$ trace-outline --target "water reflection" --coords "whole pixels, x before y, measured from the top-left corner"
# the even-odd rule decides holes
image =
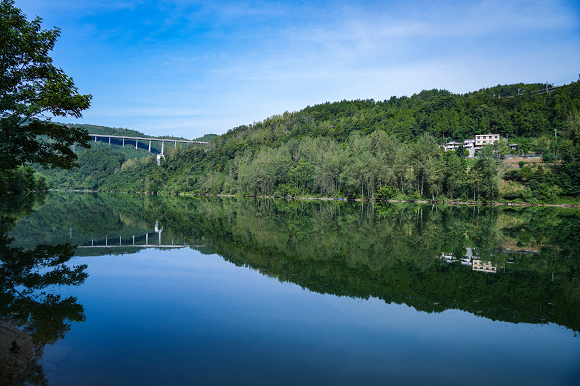
[[[32,248],[12,246],[13,238],[7,235],[17,221],[31,214],[33,207],[42,207],[44,197],[40,196],[33,197],[29,196],[8,201],[0,207],[0,319],[5,333],[0,334],[1,344],[4,349],[0,354],[2,365],[0,373],[0,384],[47,384],[42,367],[38,362],[42,358],[44,347],[50,345],[63,338],[70,329],[72,322],[80,322],[85,320],[84,309],[73,296],[64,297],[57,293],[62,286],[79,285],[83,283],[88,275],[84,272],[87,265],[71,266],[67,264],[74,254],[75,247],[69,244],[37,245]],[[24,347],[32,343],[30,348]]]
[[[576,331],[580,330],[580,282],[577,278],[580,265],[580,218],[577,209],[541,208],[455,207],[335,202],[203,198],[118,194],[53,194],[44,207],[38,209],[33,216],[22,219],[12,233],[22,246],[34,247],[35,243],[52,244],[73,243],[85,247],[76,250],[76,254],[85,256],[135,253],[143,247],[191,247],[206,253],[216,253],[235,265],[247,267],[284,282],[291,282],[318,293],[364,298],[376,297],[388,303],[406,304],[424,312],[439,312],[449,309],[459,309],[491,319],[517,323],[556,323]]]

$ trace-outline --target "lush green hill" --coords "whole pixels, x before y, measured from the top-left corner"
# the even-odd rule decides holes
[[[138,137],[149,137],[141,132],[135,130],[131,130],[126,128],[116,128],[104,126],[95,125],[87,124],[77,124],[73,125],[66,125],[71,126],[80,127],[87,130],[90,134],[113,135],[121,136]]]
[[[209,142],[213,140],[219,136],[216,134],[205,134],[204,136],[194,139],[197,141],[205,142]]]
[[[522,84],[498,86],[463,95],[451,93],[445,90],[435,90],[423,91],[410,97],[393,98],[383,101],[366,100],[346,101],[309,106],[301,111],[274,116],[254,125],[236,127],[219,138],[225,142],[236,139],[245,143],[261,143],[271,145],[304,136],[324,136],[345,142],[353,131],[361,131],[368,134],[378,129],[404,140],[413,140],[424,133],[429,133],[439,140],[446,138],[458,140],[473,138],[476,134],[495,133],[511,137],[539,137],[543,135],[553,136],[555,129],[562,130],[566,125],[570,112],[580,109],[580,82],[576,82],[546,94],[532,93],[517,94],[517,88],[535,90],[542,88],[541,84],[526,85]],[[502,94],[511,94],[505,97],[495,97]]]
[[[453,94],[444,90],[423,91],[410,97],[393,98],[383,101],[366,100],[344,101],[311,106],[294,113],[287,112],[248,126],[239,126],[212,140],[206,148],[168,149],[167,158],[159,168],[154,160],[145,158],[138,162],[115,158],[119,167],[107,167],[92,185],[93,189],[128,191],[226,193],[231,194],[293,196],[312,195],[357,198],[462,198],[497,200],[505,195],[499,191],[498,175],[504,174],[501,164],[490,156],[506,156],[507,148],[497,145],[482,152],[482,156],[467,162],[462,153],[443,152],[438,148],[445,140],[473,138],[476,134],[497,133],[519,144],[520,151],[542,153],[548,158],[561,157],[565,162],[565,166],[532,171],[528,177],[518,179],[518,191],[505,198],[532,201],[554,202],[559,196],[578,197],[580,154],[580,81],[544,93],[538,92],[546,86],[539,84],[500,85],[464,95]],[[75,187],[75,182],[53,181],[53,187]],[[560,133],[559,137],[553,138],[554,129]]]
[[[137,149],[132,145],[127,145],[124,147],[101,142],[91,142],[91,147],[88,149],[78,148],[77,151],[79,167],[70,170],[58,169],[49,169],[43,168],[38,165],[33,165],[36,170],[49,181],[51,187],[58,189],[87,189],[91,190],[96,189],[103,185],[110,177],[121,170],[123,163],[129,160],[137,163],[141,160],[150,158],[154,160],[155,156],[143,149]]]
[[[123,164],[125,168],[145,162],[155,163],[155,155],[161,153],[161,143],[152,141],[150,153],[148,149],[148,143],[138,143],[138,149],[133,142],[126,140],[124,147],[121,139],[112,138],[110,145],[107,137],[91,142],[91,149],[77,148],[79,167],[68,170],[43,168],[38,165],[33,165],[35,169],[47,178],[53,188],[62,189],[86,189],[93,190],[98,189],[106,183],[107,179],[124,169]],[[86,129],[92,134],[110,135],[149,138],[154,137],[134,130],[84,124],[80,126]],[[207,134],[195,140],[204,141],[210,141],[218,136],[214,134]],[[165,147],[165,153],[170,153],[175,150],[173,145]],[[184,139],[180,137],[161,136],[153,138]],[[181,148],[185,145],[177,144]]]

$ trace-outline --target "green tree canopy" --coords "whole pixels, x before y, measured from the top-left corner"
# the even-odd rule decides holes
[[[71,147],[76,143],[87,148],[90,138],[86,130],[64,126],[51,122],[51,116],[62,117],[71,116],[77,118],[82,116],[81,112],[89,108],[92,96],[79,94],[72,78],[66,75],[63,70],[54,66],[50,54],[61,31],[57,28],[45,30],[41,28],[41,17],[28,22],[22,11],[14,6],[14,0],[1,0],[0,5],[0,171],[11,169],[26,162],[35,162],[47,166],[69,168],[75,165],[76,156]]]

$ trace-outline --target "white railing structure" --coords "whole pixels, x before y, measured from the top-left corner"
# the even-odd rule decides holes
[[[174,139],[152,138],[139,137],[121,136],[114,135],[96,134],[88,134],[93,137],[95,142],[97,142],[98,138],[108,138],[108,143],[111,144],[111,139],[121,139],[123,148],[125,146],[125,142],[130,143],[134,142],[137,149],[138,147],[139,141],[148,141],[148,151],[151,152],[151,145],[152,141],[161,142],[161,155],[164,156],[164,146],[165,142],[174,143],[174,147],[176,148],[178,143],[186,143],[189,147],[189,144],[200,145],[207,145],[208,142],[198,141],[180,140]]]

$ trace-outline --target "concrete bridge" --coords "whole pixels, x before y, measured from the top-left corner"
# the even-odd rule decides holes
[[[153,141],[161,142],[161,155],[164,156],[164,146],[165,142],[174,143],[174,148],[176,148],[178,143],[184,143],[188,146],[191,144],[202,146],[200,145],[205,145],[209,142],[198,141],[178,140],[173,139],[151,138],[134,137],[124,136],[111,135],[95,134],[88,134],[92,137],[94,137],[94,141],[97,142],[98,138],[102,138],[105,143],[107,138],[110,146],[112,139],[122,140],[122,146],[124,147],[126,142],[130,144],[134,143],[136,148],[138,148],[139,141],[148,141],[148,151],[151,152],[151,145]]]

